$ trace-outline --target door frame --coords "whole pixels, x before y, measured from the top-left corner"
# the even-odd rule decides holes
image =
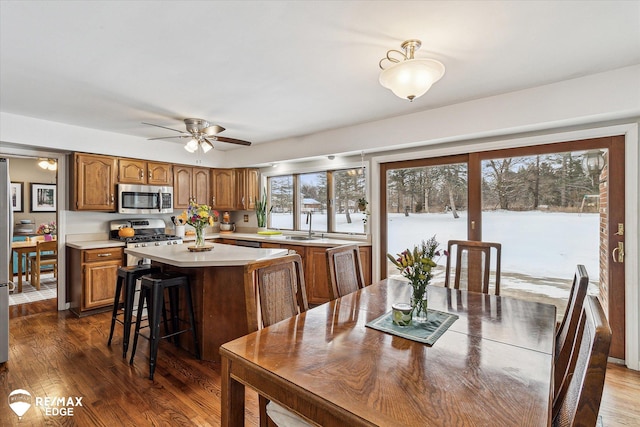
[[[628,254],[639,254],[640,241],[636,237],[640,228],[640,199],[638,195],[640,188],[640,172],[638,168],[640,160],[638,121],[619,124],[592,125],[579,128],[550,130],[545,134],[537,133],[504,135],[490,138],[467,139],[437,143],[419,150],[415,148],[371,157],[372,171],[370,189],[381,189],[381,163],[410,160],[418,158],[430,158],[546,144],[621,135],[625,137],[625,225],[627,238],[625,243],[627,256],[624,264],[625,290],[625,365],[631,369],[640,370],[640,307],[639,258]],[[378,206],[378,215],[371,216],[373,270],[374,280],[380,280],[381,276],[382,243],[386,236],[382,234],[381,220],[382,208],[380,191],[372,191],[370,195],[372,206]]]

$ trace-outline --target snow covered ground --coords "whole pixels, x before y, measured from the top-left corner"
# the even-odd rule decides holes
[[[586,267],[592,283],[591,292],[595,291],[599,274],[598,250],[599,244],[599,215],[595,213],[562,213],[538,211],[488,211],[483,213],[483,240],[502,243],[502,255],[501,294],[557,304],[559,317],[563,313],[576,266],[581,263]],[[453,239],[466,240],[467,212],[459,212],[460,217],[456,219],[449,213],[410,214],[406,216],[402,213],[388,215],[388,251],[394,255],[435,235],[442,248],[446,248],[447,241]],[[362,213],[351,214],[352,224],[347,224],[344,214],[338,216],[338,227],[345,232],[363,233]],[[326,215],[313,214],[313,228],[326,228]],[[272,214],[273,228],[278,227],[278,214]],[[390,266],[388,270],[391,276],[396,271]],[[443,269],[446,261],[442,258],[439,262]],[[437,277],[434,284],[439,284]]]

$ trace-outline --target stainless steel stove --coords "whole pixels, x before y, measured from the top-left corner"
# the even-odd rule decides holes
[[[110,238],[114,240],[118,240],[126,243],[126,248],[182,244],[183,242],[182,238],[177,236],[165,233],[166,224],[163,219],[150,218],[148,219],[139,219],[117,220],[110,222]],[[117,232],[123,227],[129,227],[133,228],[135,233],[133,237],[120,237]],[[127,254],[127,265],[132,265],[149,262],[149,260],[141,259]]]

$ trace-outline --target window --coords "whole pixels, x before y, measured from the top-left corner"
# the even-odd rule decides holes
[[[330,232],[364,234],[364,221],[368,215],[368,211],[361,211],[358,206],[358,200],[366,198],[365,171],[361,168],[330,171],[325,171],[269,177],[268,182],[270,204],[273,208],[270,218],[269,227],[273,228],[315,232],[320,233]]]

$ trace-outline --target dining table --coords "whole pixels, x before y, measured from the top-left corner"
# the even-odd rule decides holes
[[[405,280],[385,279],[360,290],[311,309],[298,315],[224,344],[220,348],[222,368],[221,393],[222,426],[242,426],[251,413],[245,413],[245,386],[253,389],[260,395],[321,426],[384,426],[485,425],[547,426],[551,424],[553,365],[556,308],[552,305],[509,297],[470,292],[437,286],[428,286],[427,299],[430,312],[458,316],[432,345],[427,344],[371,328],[367,324],[390,312],[393,303],[410,301],[411,288]]]
[[[26,261],[31,253],[34,253],[36,249],[37,240],[44,240],[44,236],[38,236],[28,240],[11,242],[12,254],[9,259],[9,281],[13,282],[13,273],[14,269],[13,264],[13,253],[17,253],[17,280],[18,284],[17,289],[18,294],[22,292],[23,279],[23,275],[30,273],[27,271],[23,271],[23,256],[25,261],[24,264],[28,270],[28,264]],[[57,240],[55,235],[51,240]]]

